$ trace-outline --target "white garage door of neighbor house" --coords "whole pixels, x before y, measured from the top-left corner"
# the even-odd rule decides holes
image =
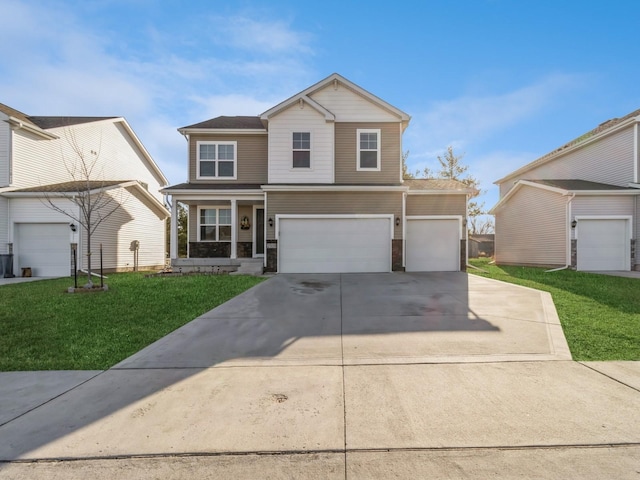
[[[624,270],[630,270],[630,242],[628,230],[628,220],[624,219],[578,219],[577,234],[577,269],[589,271]]]
[[[68,276],[70,272],[70,232],[68,223],[60,224],[29,224],[16,224],[14,248],[16,255],[14,262],[14,273],[20,276],[22,267],[31,267],[33,276],[53,277],[60,276]]]
[[[387,272],[391,271],[391,218],[283,218],[279,220],[278,252],[280,273],[340,273]]]
[[[431,271],[460,271],[460,219],[448,219],[407,219],[406,240],[406,271],[410,272]]]

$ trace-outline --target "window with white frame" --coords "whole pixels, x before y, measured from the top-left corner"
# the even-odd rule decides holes
[[[310,132],[293,132],[292,136],[293,158],[293,168],[310,168],[311,164],[311,136]]]
[[[236,160],[237,142],[197,142],[197,179],[203,179],[207,178],[236,179]]]
[[[231,209],[227,208],[205,207],[199,208],[199,223],[198,230],[199,236],[198,241],[218,241],[222,242],[227,241],[231,241]]]
[[[357,170],[366,170],[379,171],[381,162],[380,157],[380,141],[381,129],[357,129]]]

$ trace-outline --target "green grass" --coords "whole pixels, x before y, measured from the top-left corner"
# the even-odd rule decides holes
[[[0,371],[74,369],[91,370],[108,368],[177,328],[264,280],[248,276],[235,276],[191,275],[168,277],[145,277],[143,273],[111,274],[106,282],[110,289],[106,292],[68,294],[65,290],[74,283],[69,279],[45,280],[20,284],[0,286]]]
[[[545,269],[513,266],[503,266],[489,265],[489,259],[471,259],[470,264],[489,272],[485,273],[469,268],[469,273],[542,290],[551,293],[568,343],[574,360],[588,361],[605,360],[640,360],[640,279],[616,277],[565,270],[545,273]]]

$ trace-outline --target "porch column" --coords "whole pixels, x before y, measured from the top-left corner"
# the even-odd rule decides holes
[[[172,198],[171,210],[170,229],[170,256],[171,260],[178,258],[178,238],[177,231],[178,215],[177,200],[174,198]]]
[[[231,250],[230,259],[237,259],[237,227],[238,229],[237,220],[237,199],[231,199],[231,217],[232,221],[231,240]]]

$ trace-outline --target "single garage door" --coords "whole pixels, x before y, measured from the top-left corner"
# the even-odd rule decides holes
[[[460,271],[460,222],[459,218],[429,219],[412,219],[408,218],[406,232],[406,271],[410,272],[431,271]]]
[[[33,276],[54,277],[70,275],[70,232],[68,224],[30,224],[16,224],[14,246],[17,259],[14,262],[14,273],[20,276],[22,267],[31,267]]]
[[[579,219],[577,227],[577,269],[589,271],[630,270],[630,243],[627,219]]]
[[[280,273],[348,273],[371,272],[389,272],[391,268],[391,218],[343,218],[310,218],[279,218],[278,252]]]

